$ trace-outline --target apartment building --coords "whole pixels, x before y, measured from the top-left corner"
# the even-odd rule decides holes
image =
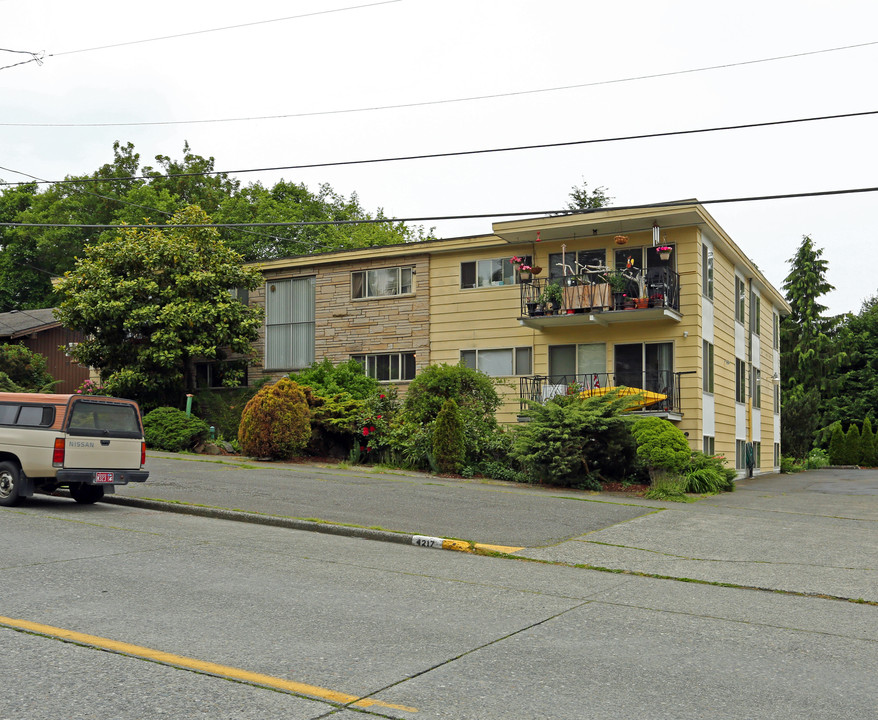
[[[249,378],[278,377],[328,356],[334,363],[356,357],[372,377],[404,388],[428,364],[463,362],[499,379],[504,402],[497,419],[508,424],[527,421],[528,401],[542,402],[558,393],[600,393],[614,387],[637,388],[641,405],[632,412],[665,417],[686,433],[692,448],[724,455],[743,471],[752,463],[756,472],[768,472],[780,465],[779,322],[790,306],[703,207],[694,202],[628,210],[607,210],[495,223],[492,234],[283,259],[261,264],[266,284],[249,298],[266,309],[266,322],[256,349],[260,358]]]

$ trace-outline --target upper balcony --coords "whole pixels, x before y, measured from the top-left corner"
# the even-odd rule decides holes
[[[665,319],[680,322],[682,318],[680,311],[680,287],[679,274],[667,267],[649,268],[645,274],[636,269],[626,270],[591,270],[559,278],[522,278],[520,287],[521,303],[521,315],[519,321],[524,325],[538,329],[577,325],[606,325],[619,322],[645,322]]]

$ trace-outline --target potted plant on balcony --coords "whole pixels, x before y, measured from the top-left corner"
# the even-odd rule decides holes
[[[622,309],[625,299],[628,286],[628,281],[620,272],[607,274],[607,283],[610,287],[614,300],[614,309]]]
[[[548,312],[555,312],[561,308],[563,296],[561,286],[555,282],[551,282],[545,287],[540,296],[540,301]]]
[[[658,253],[661,260],[665,261],[669,259],[673,249],[671,246],[660,246],[655,249]]]
[[[525,262],[525,258],[517,256],[512,256],[509,261],[514,265],[519,277],[520,282],[527,283],[532,281],[533,277],[541,272],[541,268],[529,265]]]

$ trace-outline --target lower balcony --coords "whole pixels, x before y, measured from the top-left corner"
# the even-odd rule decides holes
[[[680,291],[679,274],[664,266],[648,269],[645,274],[637,270],[612,270],[592,271],[558,278],[523,280],[520,285],[521,303],[520,323],[530,327],[543,328],[590,324],[603,325],[619,322],[640,322],[667,319],[679,322],[682,318],[680,311]]]
[[[630,412],[644,415],[657,416],[672,420],[681,420],[683,415],[680,396],[680,377],[690,372],[674,372],[662,370],[648,370],[641,372],[599,373],[568,375],[520,377],[520,409],[519,420],[526,421],[530,402],[543,403],[555,396],[578,394],[589,396],[605,394],[613,389],[623,393],[638,396]]]

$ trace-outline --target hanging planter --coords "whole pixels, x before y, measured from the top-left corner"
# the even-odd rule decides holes
[[[668,260],[670,258],[673,248],[669,246],[660,246],[656,248],[656,249],[661,259],[664,261]]]
[[[628,236],[622,235],[618,235],[614,237],[614,242],[618,245],[623,245],[627,244],[628,240]]]

